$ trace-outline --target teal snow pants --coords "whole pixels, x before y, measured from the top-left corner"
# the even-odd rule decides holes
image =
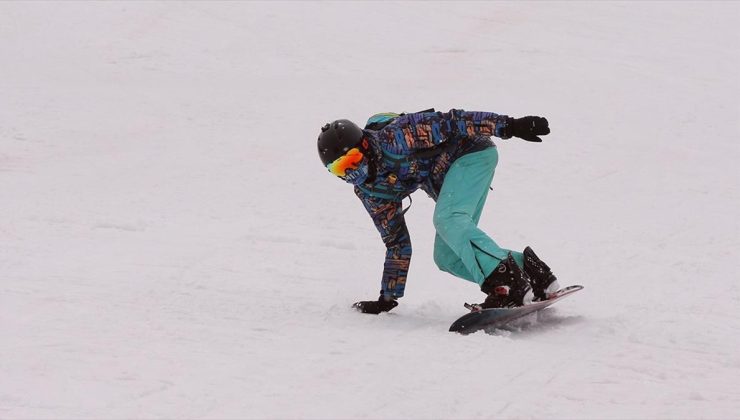
[[[486,278],[510,252],[519,266],[523,267],[523,254],[504,249],[477,227],[489,190],[498,160],[498,153],[495,146],[481,151],[462,156],[453,163],[445,177],[434,211],[433,221],[436,231],[434,250],[434,260],[439,269],[480,285]]]

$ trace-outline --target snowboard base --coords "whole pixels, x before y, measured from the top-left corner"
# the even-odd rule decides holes
[[[560,300],[584,288],[579,285],[574,285],[563,288],[552,294],[549,299],[542,301],[532,303],[524,306],[511,308],[500,308],[480,309],[473,305],[466,304],[467,308],[471,309],[471,312],[459,318],[450,326],[449,331],[464,334],[469,334],[484,329],[502,326],[511,321],[546,308]]]

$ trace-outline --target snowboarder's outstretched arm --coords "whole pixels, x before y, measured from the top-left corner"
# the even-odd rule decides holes
[[[543,141],[537,135],[547,135],[550,131],[548,121],[542,117],[528,116],[520,118],[515,118],[491,112],[471,111],[453,109],[448,112],[425,112],[406,114],[399,117],[391,124],[381,131],[381,136],[390,152],[401,154],[407,149],[422,149],[437,145],[446,141],[451,138],[462,135],[473,136],[492,136],[507,139],[513,137],[518,137],[528,141],[537,142]]]
[[[505,139],[516,137],[523,139],[527,141],[538,142],[542,141],[537,135],[545,135],[550,133],[549,124],[546,118],[534,116],[527,116],[520,118],[514,118],[504,115],[489,112],[453,110],[444,115],[453,121],[456,129],[459,134],[476,135],[484,135],[493,136]]]
[[[489,112],[470,112],[452,109],[448,112],[421,112],[401,115],[379,131],[378,136],[384,151],[397,155],[405,156],[420,150],[427,149],[445,143],[449,140],[461,136],[493,136],[506,138],[507,133],[506,129],[509,117]]]
[[[386,247],[386,254],[381,283],[381,295],[387,299],[395,299],[403,296],[412,252],[410,238],[402,210],[402,203],[370,196],[358,188],[355,188],[355,192],[362,202],[372,219]]]
[[[493,136],[501,138],[507,138],[511,137],[507,131],[509,118],[508,116],[490,112],[468,111],[452,109],[447,113],[443,115],[450,120],[453,126],[455,134],[473,136],[478,135]]]

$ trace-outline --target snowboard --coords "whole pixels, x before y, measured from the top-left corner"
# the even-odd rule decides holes
[[[513,320],[546,308],[560,300],[584,288],[579,285],[574,285],[563,288],[552,294],[547,300],[535,302],[524,306],[509,308],[499,308],[481,309],[475,305],[465,304],[466,308],[470,309],[471,312],[459,318],[450,326],[449,331],[464,334],[469,334],[478,331],[482,329],[500,327]]]

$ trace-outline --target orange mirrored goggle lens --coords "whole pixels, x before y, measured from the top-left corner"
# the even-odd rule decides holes
[[[344,155],[327,165],[327,169],[336,176],[341,177],[345,177],[347,169],[357,169],[364,156],[358,148],[353,148]]]

